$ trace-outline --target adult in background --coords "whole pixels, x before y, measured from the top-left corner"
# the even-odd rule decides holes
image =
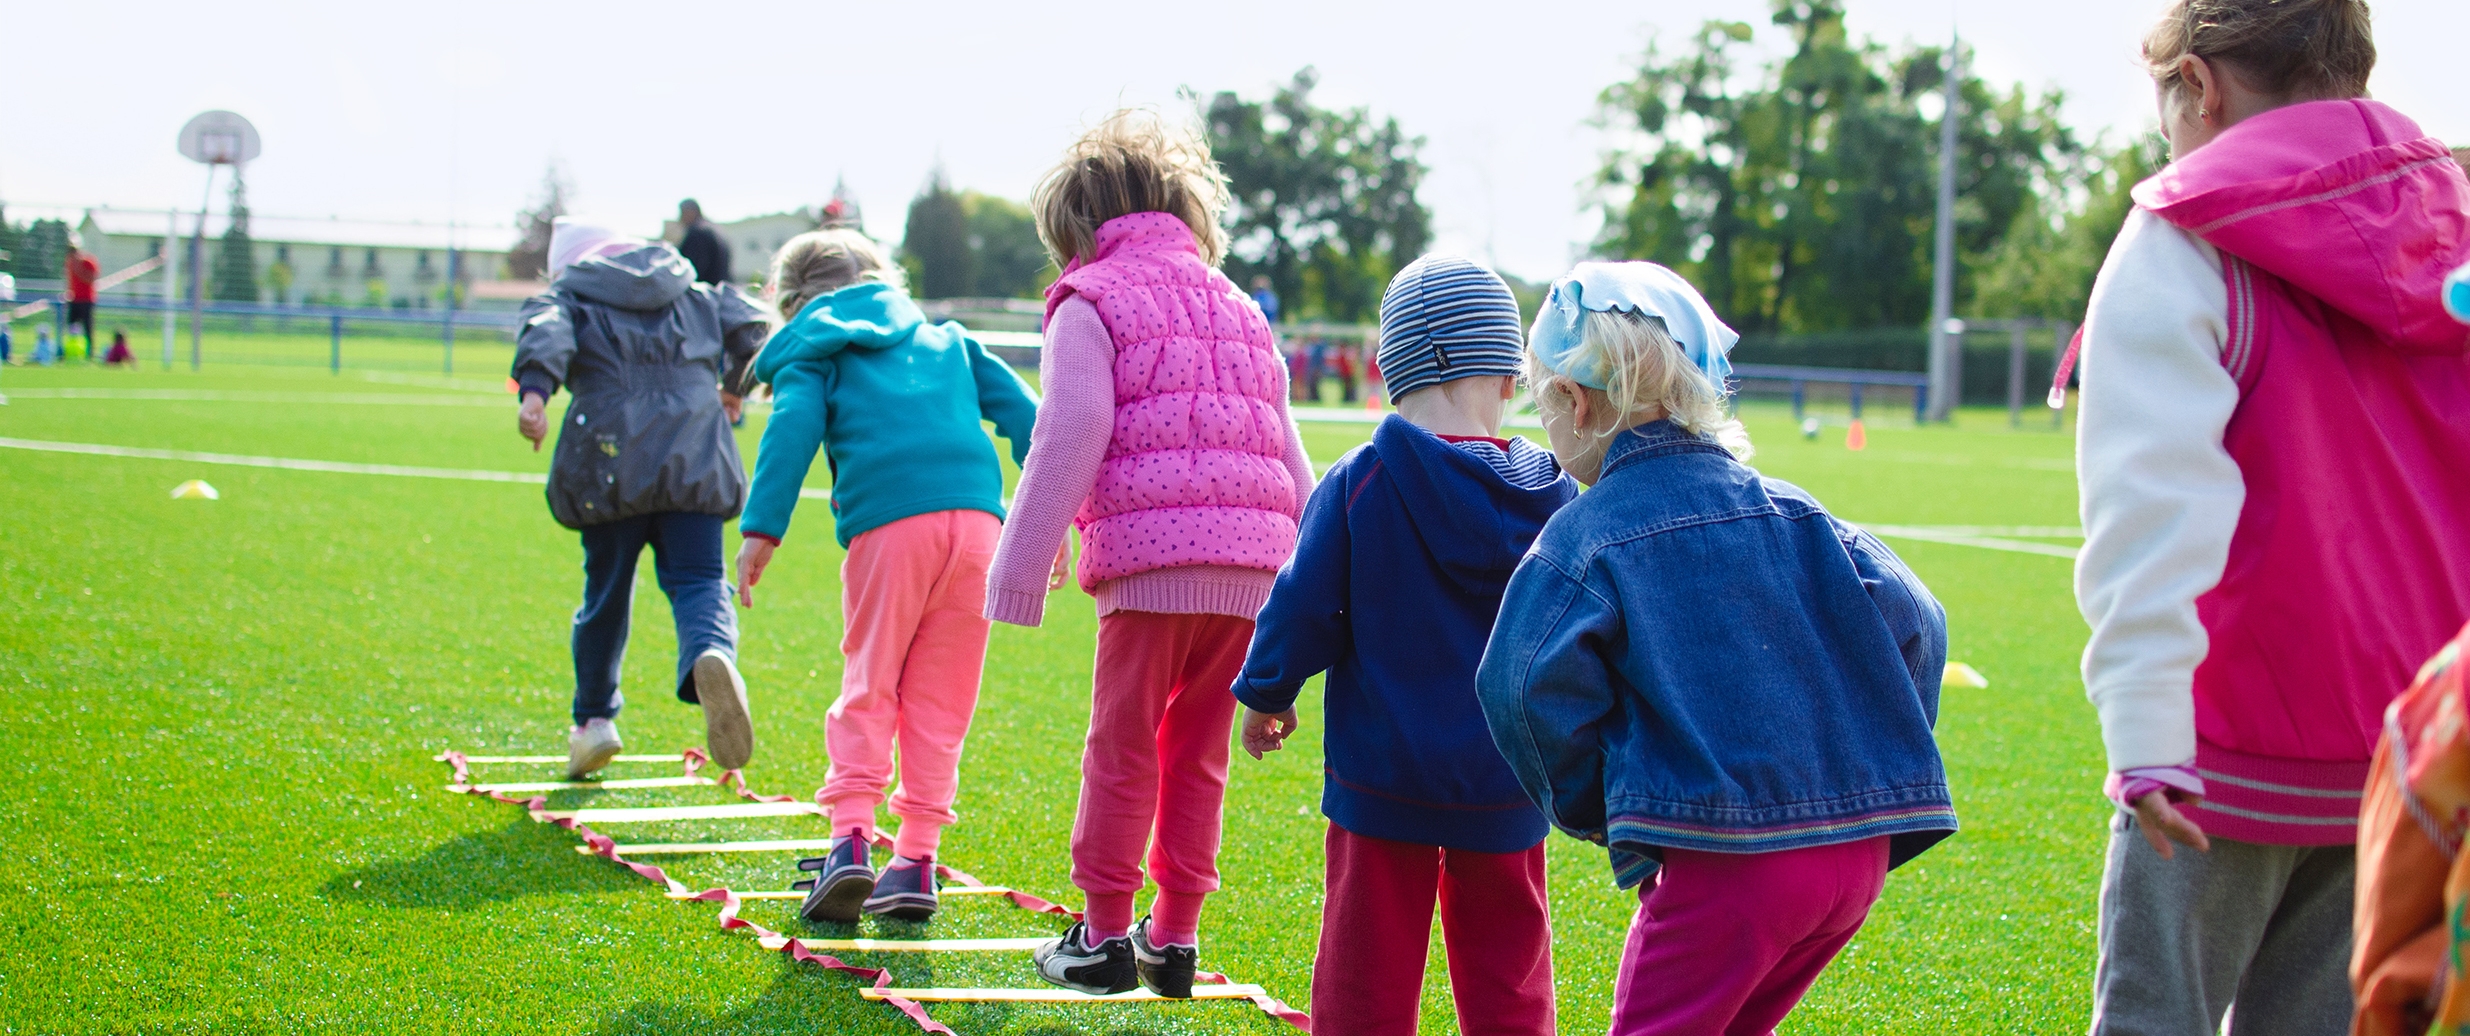
[[[723,548],[723,527],[745,504],[748,480],[728,423],[742,404],[728,389],[737,385],[769,332],[762,305],[736,287],[695,283],[689,263],[674,249],[561,217],[554,225],[549,248],[550,290],[525,302],[512,372],[521,392],[518,430],[538,449],[547,432],[546,400],[563,384],[572,396],[561,425],[546,494],[554,518],[582,535],[586,584],[571,632],[575,682],[568,774],[575,779],[602,767],[622,750],[614,719],[624,703],[618,687],[637,566],[643,548],[652,548],[658,582],[671,603],[678,647],[675,690],[680,700],[702,705],[711,760],[724,769],[739,769],[751,758],[753,739],[745,688],[734,663],[737,630]]]
[[[731,283],[730,253],[727,243],[704,217],[697,200],[690,198],[679,203],[679,221],[684,233],[676,249],[692,265],[696,281],[719,286]]]
[[[91,254],[83,250],[81,240],[73,233],[69,239],[69,249],[63,262],[69,324],[81,326],[83,331],[85,356],[89,361],[95,358],[94,306],[97,298],[96,283],[99,276],[99,263]],[[61,345],[65,353],[65,341]]]

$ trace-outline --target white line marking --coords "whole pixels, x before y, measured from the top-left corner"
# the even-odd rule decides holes
[[[905,940],[862,938],[799,938],[799,943],[812,950],[854,952],[1015,952],[1033,950],[1046,943],[1054,938],[1002,938]],[[761,938],[760,944],[764,949],[777,952],[786,946],[789,936]]]
[[[291,458],[254,456],[5,438],[0,438],[0,448],[252,467],[357,474],[536,484],[547,484],[547,474],[541,473],[439,468],[414,466],[361,464]]]
[[[1953,533],[1930,527],[1856,523],[1862,528],[1882,538],[1899,538],[2001,551],[2031,554],[2073,560],[2079,551],[2075,548],[2023,540]]]
[[[182,389],[59,388],[55,389],[21,389],[13,394],[18,399],[149,401],[183,401],[304,404],[309,405],[393,405],[502,408],[512,410],[517,406],[508,396],[492,398],[475,395],[448,395],[432,393],[299,393]]]
[[[896,997],[917,1002],[1019,1002],[1052,1003],[1153,1002],[1166,999],[1146,989],[1136,989],[1126,993],[1100,996],[1059,988],[883,988],[861,987],[859,991],[864,999],[872,1001]],[[1191,990],[1193,1000],[1224,999],[1245,999],[1268,995],[1263,987],[1251,984],[1196,985]]]
[[[712,819],[716,820],[790,816],[822,816],[826,811],[811,802],[764,802],[695,806],[618,808],[586,808],[567,810],[533,810],[534,818],[542,820],[572,819],[582,823],[656,822]]]
[[[502,756],[466,755],[464,761],[471,764],[561,764],[569,761],[566,756],[536,755]],[[681,763],[684,758],[682,754],[621,754],[613,757],[613,762],[658,762]]]
[[[622,779],[599,781],[548,781],[476,784],[469,786],[468,791],[483,793],[543,792],[570,789],[604,789],[608,790],[700,786],[717,784],[712,778],[676,776],[672,777]],[[446,790],[463,791],[465,787],[449,784]]]

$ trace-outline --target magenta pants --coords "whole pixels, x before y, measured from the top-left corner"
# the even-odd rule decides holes
[[[990,625],[982,613],[988,571],[1002,527],[995,516],[980,510],[953,510],[911,516],[860,534],[851,543],[842,569],[845,661],[840,695],[828,712],[825,735],[830,764],[818,801],[830,810],[836,835],[854,829],[873,835],[875,813],[894,777],[897,745],[899,787],[891,798],[891,812],[901,820],[895,851],[913,859],[935,855],[942,829],[953,822],[960,756],[977,702]]]
[[[1326,834],[1326,894],[1313,977],[1312,1028],[1313,1036],[1413,1036],[1417,1033],[1429,939],[1437,897],[1459,1032],[1467,1036],[1553,1036],[1556,1022],[1544,846],[1540,843],[1523,852],[1491,854],[1360,836],[1332,823]]]
[[[1888,839],[1883,836],[1856,842],[1768,853],[1732,854],[1667,848],[1657,881],[1641,890],[1641,903],[1630,928],[1615,992],[1611,1036],[1766,1036],[1790,1013],[1827,965],[1856,934],[1882,890],[1887,869]]]
[[[1253,620],[1219,615],[1119,611],[1099,618],[1090,724],[1084,750],[1079,803],[1071,841],[1073,883],[1088,895],[1090,927],[1104,936],[1129,925],[1133,895],[1143,886],[1142,856],[1162,893],[1152,911],[1163,934],[1188,937],[1197,930],[1200,902],[1220,885],[1217,866],[1235,699],[1230,690],[1251,639]]]

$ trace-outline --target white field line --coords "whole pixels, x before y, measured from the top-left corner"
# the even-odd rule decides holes
[[[2009,538],[1966,534],[1933,527],[1857,523],[1862,528],[1882,538],[1898,538],[1985,549],[2045,556],[2072,560],[2079,554],[2076,548]]]
[[[795,816],[822,816],[826,811],[811,802],[755,802],[697,806],[586,808],[563,810],[532,810],[535,820],[572,819],[580,823],[665,822],[689,820],[719,820]]]
[[[541,792],[572,789],[595,789],[606,790],[700,786],[717,784],[714,779],[703,777],[674,776],[650,778],[616,779],[601,781],[544,781],[476,784],[469,786],[468,791],[483,793]],[[449,784],[446,790],[463,791],[465,787]]]
[[[905,940],[862,938],[817,938],[799,937],[798,941],[808,949],[841,952],[1016,952],[1033,950],[1054,939],[1050,937]],[[774,936],[759,939],[762,948],[777,952],[786,946],[789,936]]]
[[[567,756],[537,755],[508,755],[502,756],[480,755],[466,755],[464,761],[470,764],[561,764],[569,761]],[[678,763],[683,761],[683,754],[620,754],[611,759],[615,762],[659,762]],[[444,757],[440,756],[436,761],[443,761]]]
[[[60,388],[56,389],[20,389],[11,394],[17,399],[232,402],[317,405],[385,405],[516,408],[509,398],[427,393],[303,393],[179,389]]]
[[[256,456],[21,439],[0,437],[0,449],[11,449],[303,471],[545,485],[549,479],[545,473],[439,468],[416,466],[366,464],[293,458]],[[805,499],[829,499],[829,489],[801,488],[799,496]]]

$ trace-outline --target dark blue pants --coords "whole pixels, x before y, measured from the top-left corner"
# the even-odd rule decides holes
[[[737,629],[723,553],[723,517],[675,512],[644,515],[582,529],[586,579],[584,600],[574,617],[572,644],[576,683],[572,709],[577,726],[592,718],[614,718],[623,706],[619,678],[630,627],[630,612],[638,562],[645,546],[652,548],[657,581],[671,603],[678,641],[677,694],[681,701],[698,702],[691,679],[692,664],[705,650],[718,649],[734,658]]]

